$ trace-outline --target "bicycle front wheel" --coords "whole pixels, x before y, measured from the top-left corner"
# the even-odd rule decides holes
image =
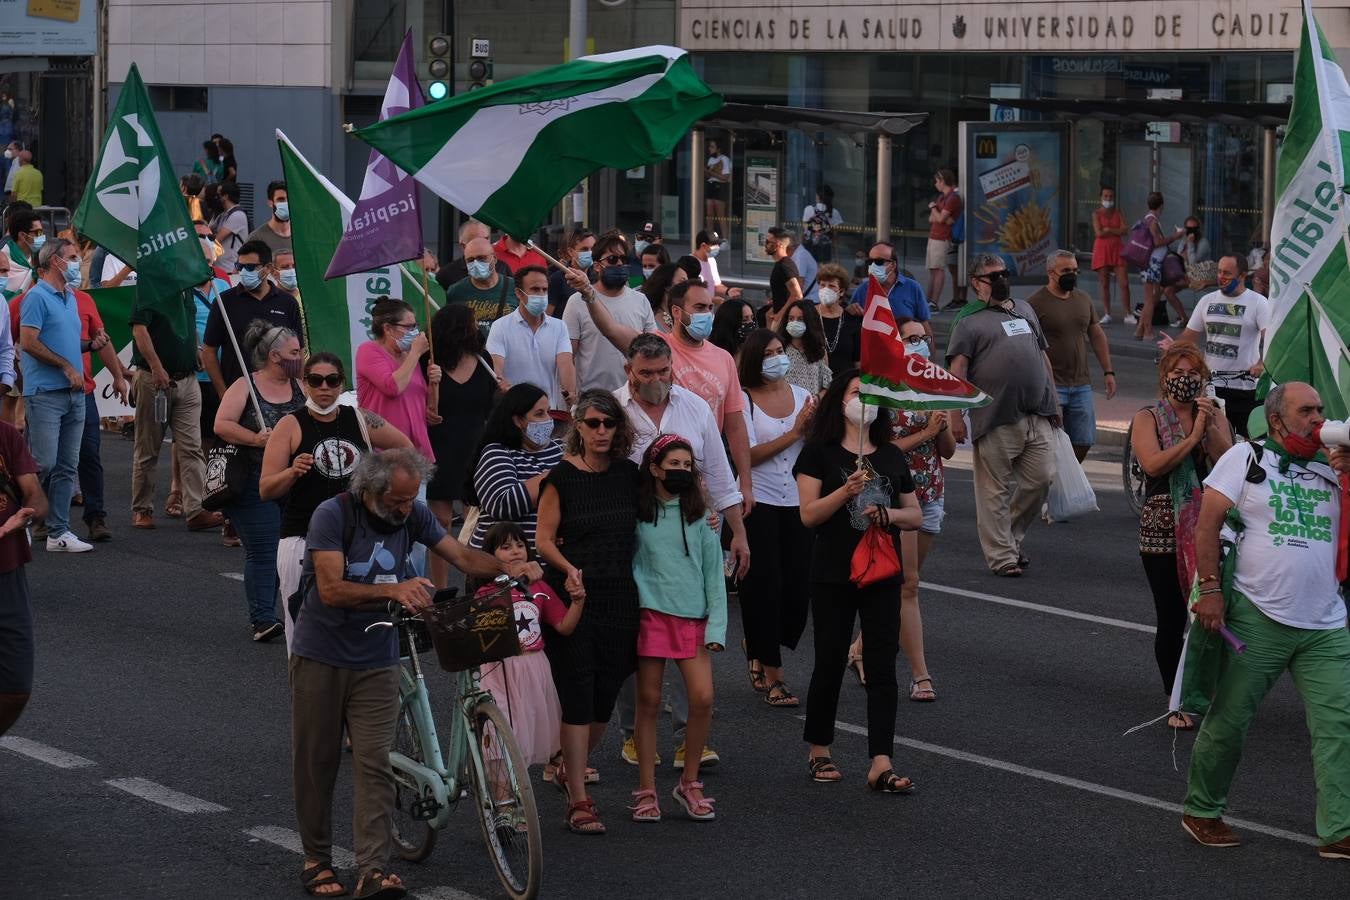
[[[414,813],[418,811],[415,806],[423,797],[418,785],[399,772],[395,772],[395,804],[392,816],[394,846],[400,857],[408,862],[421,862],[429,856],[435,845],[437,833],[427,820],[417,818]],[[404,701],[400,704],[393,748],[415,762],[426,764],[422,735],[408,703]]]
[[[526,764],[504,715],[493,702],[486,700],[475,706],[470,715],[471,751],[470,771],[475,784],[475,801],[484,838],[501,882],[511,898],[535,898],[538,894],[542,873],[542,847],[538,814]]]
[[[1123,487],[1127,502],[1133,512],[1137,516],[1141,515],[1145,494],[1145,474],[1139,461],[1133,452],[1132,443],[1133,422],[1132,421],[1126,433],[1122,456],[1122,477]]]

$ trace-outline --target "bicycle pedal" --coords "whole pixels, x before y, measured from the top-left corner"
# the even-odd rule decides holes
[[[415,801],[410,804],[409,813],[414,820],[424,821],[433,819],[437,814],[441,806],[434,798],[427,798]]]

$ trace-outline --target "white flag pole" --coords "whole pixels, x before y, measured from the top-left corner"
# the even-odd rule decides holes
[[[213,283],[213,288],[216,298],[216,304],[221,314],[229,338],[242,372],[247,380],[247,386],[254,410],[260,429],[266,427],[258,398],[255,391],[253,381],[249,375],[251,370],[244,357],[224,305],[222,295]]]

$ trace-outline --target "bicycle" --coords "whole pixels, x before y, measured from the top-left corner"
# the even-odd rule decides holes
[[[507,720],[488,692],[481,687],[477,667],[460,670],[457,675],[457,716],[452,718],[447,748],[443,755],[419,656],[427,647],[427,635],[422,620],[404,615],[397,607],[389,620],[368,626],[399,628],[401,639],[400,701],[394,745],[389,755],[395,778],[394,844],[402,860],[421,862],[431,854],[438,832],[449,824],[450,814],[461,800],[472,799],[488,851],[502,885],[513,900],[538,896],[543,864],[539,818],[527,767]],[[497,590],[488,599],[509,595],[515,584],[505,575],[496,579]]]

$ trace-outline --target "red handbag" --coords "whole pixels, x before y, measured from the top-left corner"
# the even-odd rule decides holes
[[[900,577],[902,569],[893,538],[890,531],[875,524],[869,526],[860,539],[852,555],[850,567],[850,580],[859,587],[867,587],[879,582]]]

